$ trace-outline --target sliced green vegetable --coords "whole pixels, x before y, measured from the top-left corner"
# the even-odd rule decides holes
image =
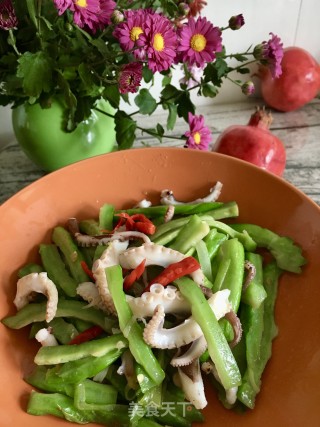
[[[256,309],[243,305],[244,314],[241,318],[246,338],[246,348],[247,368],[242,379],[242,383],[238,390],[237,396],[240,401],[249,408],[253,409],[255,405],[255,399],[260,390],[261,384],[261,377],[272,352],[272,342],[277,334],[277,327],[275,323],[274,312],[278,286],[278,280],[282,270],[277,267],[275,262],[267,265],[263,271],[263,280],[267,294],[267,297],[261,305]]]
[[[120,266],[116,265],[105,269],[108,285],[118,316],[120,329],[129,342],[129,347],[132,354],[136,361],[144,368],[146,372],[155,384],[159,384],[163,381],[165,374],[158,362],[151,349],[145,342],[142,335],[142,329],[133,316],[132,312],[127,302],[123,289],[123,283],[122,270]]]
[[[66,266],[61,257],[58,250],[56,245],[50,244],[41,244],[39,251],[43,265],[48,274],[48,277],[54,282],[58,289],[62,289],[63,293],[70,297],[74,297],[77,295],[76,290],[78,284],[74,278],[70,276],[69,272],[67,271]]]
[[[104,355],[114,349],[118,349],[120,350],[127,347],[128,343],[126,338],[121,334],[117,334],[108,337],[85,342],[77,345],[70,345],[48,346],[41,347],[35,357],[34,362],[38,365],[51,365],[63,363],[80,359],[89,356],[99,357]]]
[[[105,230],[112,231],[113,229],[113,224],[114,214],[115,210],[113,205],[109,204],[105,204],[100,208],[99,213],[99,226],[100,230]]]
[[[170,244],[170,248],[178,251],[184,254],[188,252],[192,248],[200,241],[209,233],[210,229],[206,222],[202,221],[197,215],[193,215],[185,225],[181,228],[179,233],[174,241]]]
[[[254,308],[258,308],[265,299],[267,294],[263,286],[263,280],[262,276],[263,274],[262,269],[263,269],[262,265],[263,261],[262,257],[259,254],[248,252],[245,256],[248,261],[255,267],[255,277],[251,280],[246,289],[243,290],[241,298],[241,301],[249,305]]]
[[[81,265],[81,261],[84,261],[84,257],[77,246],[74,242],[69,232],[64,228],[60,226],[54,228],[52,235],[52,240],[59,248],[65,257],[65,261],[71,273],[71,274],[78,284],[84,282],[89,281],[89,277],[87,275],[84,271]]]
[[[55,317],[66,317],[77,318],[101,326],[106,332],[110,332],[115,323],[115,320],[107,316],[103,312],[91,307],[87,307],[87,303],[81,301],[60,299],[58,303],[57,310]],[[34,322],[44,321],[46,317],[46,302],[42,302],[40,303],[31,303],[27,305],[20,310],[13,316],[9,316],[1,320],[2,323],[8,327],[14,329],[19,329]]]
[[[208,349],[210,356],[216,367],[220,379],[225,389],[228,389],[240,385],[241,381],[241,376],[236,362],[224,335],[214,314],[203,294],[197,284],[187,277],[183,277],[175,281],[178,286],[180,291],[186,300],[190,303],[192,315],[195,320],[199,325],[204,335],[208,345]]]
[[[271,253],[275,259],[279,268],[290,272],[297,273],[301,273],[301,267],[306,263],[306,259],[302,256],[302,250],[299,246],[295,244],[293,240],[287,237],[283,237],[265,228],[252,224],[233,224],[231,227],[239,232],[245,232],[249,234],[259,247],[267,248]]]
[[[28,263],[30,264],[27,264],[18,271],[18,277],[21,278],[29,274],[34,273],[39,273],[44,271],[44,269],[41,265],[33,263]]]

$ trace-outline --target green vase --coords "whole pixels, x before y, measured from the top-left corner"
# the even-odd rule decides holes
[[[113,118],[93,110],[90,117],[78,125],[74,131],[69,133],[62,129],[64,107],[62,102],[56,99],[52,103],[51,108],[46,109],[42,109],[39,104],[24,104],[12,110],[12,119],[14,132],[17,140],[23,150],[32,161],[45,171],[50,172],[72,163],[91,157],[109,152],[113,150],[115,142],[115,135],[114,122]],[[97,105],[101,109],[109,113],[113,114],[113,109],[107,102],[100,100]]]

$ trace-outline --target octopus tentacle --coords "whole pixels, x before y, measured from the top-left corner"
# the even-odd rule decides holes
[[[178,368],[178,373],[181,385],[187,399],[194,405],[196,409],[203,409],[207,404],[207,402],[204,391],[204,386],[201,374],[199,360],[197,359],[189,365]]]
[[[152,317],[152,316],[157,305],[160,304],[164,306],[165,313],[190,314],[190,305],[182,296],[176,287],[169,286],[165,288],[159,284],[153,284],[150,289],[150,292],[146,292],[140,297],[133,297],[129,295],[126,295],[126,299],[133,313],[134,317],[139,318]],[[84,282],[77,286],[77,294],[90,304],[86,307],[96,307],[108,313],[108,310],[100,295],[98,288],[93,282]]]
[[[107,307],[106,306],[102,300],[97,287],[94,283],[90,282],[84,282],[80,284],[79,284],[76,290],[78,295],[83,299],[89,303],[85,308],[94,307],[95,307],[102,310],[103,311],[108,313]]]
[[[119,240],[115,240],[111,242],[100,258],[95,261],[93,265],[92,270],[96,283],[97,288],[102,301],[105,306],[108,313],[116,315],[116,312],[112,297],[109,290],[107,281],[105,273],[105,268],[119,264],[119,258],[121,253],[126,249],[128,245],[128,241],[120,242]]]
[[[204,351],[205,351],[207,347],[207,343],[203,335],[202,336],[195,340],[189,348],[185,353],[174,356],[170,363],[172,366],[177,367],[186,366],[192,363],[201,356]]]
[[[211,188],[209,193],[206,197],[187,202],[182,202],[177,200],[174,195],[173,191],[171,190],[166,189],[161,192],[161,201],[160,199],[161,204],[166,205],[173,205],[190,204],[194,204],[208,202],[212,202],[216,201],[219,197],[221,193],[222,187],[223,186],[221,182],[217,181],[215,185]]]
[[[150,286],[150,291],[143,293],[141,297],[134,298],[128,295],[126,297],[127,300],[135,317],[138,318],[152,317],[155,309],[158,304],[162,305],[165,313],[189,314],[191,310],[188,302],[184,299],[179,290],[173,286],[164,287],[159,284],[154,284]]]
[[[79,246],[86,247],[102,245],[106,245],[110,242],[117,240],[122,241],[136,238],[141,239],[145,242],[150,242],[150,238],[146,234],[136,231],[126,231],[120,230],[110,233],[92,236],[81,233],[79,230],[78,222],[76,218],[70,218],[67,223],[68,229],[71,233]]]
[[[55,316],[57,308],[58,298],[58,292],[56,286],[53,281],[48,278],[46,272],[42,272],[40,273],[31,273],[19,279],[17,283],[17,291],[16,296],[13,302],[18,310],[19,310],[28,304],[32,298],[33,292],[42,293],[47,297],[46,315],[45,322],[50,322]]]
[[[158,265],[164,267],[166,267],[173,263],[178,262],[187,257],[187,256],[183,254],[178,251],[168,248],[162,245],[154,244],[156,243],[145,243],[138,247],[131,248],[125,251],[119,256],[120,264],[125,268],[129,269],[133,269],[137,267],[145,258],[146,260],[145,266],[154,265]],[[194,272],[190,274],[193,279],[199,286],[204,284],[204,276],[202,270],[199,268]]]
[[[201,368],[201,370],[207,374],[208,374],[212,373],[217,381],[221,384],[221,380],[220,379],[214,363],[211,360],[206,362],[202,363]],[[238,387],[236,386],[229,389],[226,389],[226,401],[230,406],[234,405],[237,399],[237,397]]]
[[[152,347],[163,349],[168,349],[177,348],[189,344],[202,336],[203,334],[201,329],[197,322],[191,316],[178,326],[168,329],[163,328],[165,313],[164,309],[162,305],[158,305],[155,310],[154,315],[144,329],[143,336],[146,343]],[[215,315],[218,320],[231,310],[231,306],[228,299],[230,291],[226,289],[213,294],[209,299],[208,302]]]

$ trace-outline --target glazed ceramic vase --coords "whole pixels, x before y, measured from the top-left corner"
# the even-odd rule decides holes
[[[24,104],[12,110],[12,119],[14,132],[17,140],[23,150],[32,161],[45,171],[50,172],[83,159],[110,152],[114,149],[115,139],[114,119],[96,111],[92,110],[90,117],[78,125],[75,131],[69,133],[64,131],[62,127],[64,109],[63,104],[60,99],[55,99],[52,103],[51,107],[47,109],[42,109],[39,104]],[[108,113],[112,113],[113,111],[109,104],[101,99],[97,106]]]

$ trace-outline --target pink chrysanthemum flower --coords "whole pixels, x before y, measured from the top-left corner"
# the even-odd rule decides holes
[[[61,15],[68,9],[72,8],[73,4],[73,1],[71,0],[54,0],[54,4],[57,10],[58,10],[58,14]]]
[[[6,30],[10,30],[15,28],[18,26],[18,22],[13,5],[11,0],[5,0],[1,2],[0,3],[0,29]]]
[[[141,9],[136,10],[129,10],[124,12],[125,16],[125,21],[118,24],[116,28],[113,33],[114,37],[118,39],[120,46],[123,51],[131,51],[137,46],[137,42],[140,36],[144,33],[144,29],[146,18],[148,11]],[[145,55],[144,50],[139,48],[133,51],[134,56],[140,59],[144,59]]]
[[[81,28],[87,28],[94,33],[99,29],[103,29],[105,26],[111,22],[111,16],[117,4],[112,0],[54,0],[55,7],[57,8],[59,15],[61,15],[68,9],[72,11],[74,15],[74,20],[75,24]]]
[[[111,18],[112,14],[115,9],[116,5],[115,1],[111,0],[100,0],[100,10],[98,14],[99,24],[100,22],[100,27],[103,28],[107,25],[111,23]]]
[[[204,125],[204,119],[203,115],[197,116],[189,112],[188,117],[189,128],[191,129],[183,134],[188,138],[184,147],[201,150],[208,150],[209,143],[210,143],[212,138],[210,130],[207,126]]]
[[[269,67],[272,75],[275,78],[279,77],[282,73],[282,69],[281,64],[283,56],[283,43],[281,43],[281,39],[277,36],[270,32],[271,38],[267,41],[262,42],[263,47],[263,51],[262,55],[264,60],[267,61]]]
[[[94,33],[100,26],[99,18],[98,16],[100,12],[100,0],[73,0],[72,5],[70,9],[74,12],[74,17],[73,17],[75,24],[81,28],[88,27]]]
[[[138,88],[140,85],[142,77],[142,69],[143,67],[141,63],[135,62],[136,63],[127,64],[123,66],[119,74],[119,79],[118,77],[119,85],[119,89],[120,93],[124,94],[129,92],[133,93],[137,92]]]
[[[215,58],[215,53],[222,51],[222,40],[220,28],[212,26],[214,25],[204,17],[200,17],[196,20],[192,17],[179,30],[180,43],[178,47],[178,53],[180,53],[182,61],[188,63],[190,66],[195,64],[199,67],[203,67],[206,62],[212,62]]]
[[[156,13],[154,14],[149,14],[145,22],[144,32],[142,33],[137,41],[138,46],[145,49],[148,61],[148,67],[152,72],[168,70],[173,63],[176,56],[177,39],[177,35],[173,28],[172,23],[165,17]]]

